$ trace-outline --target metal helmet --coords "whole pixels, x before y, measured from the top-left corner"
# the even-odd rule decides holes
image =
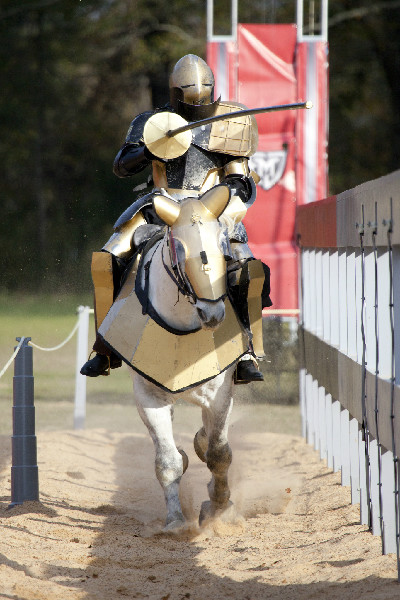
[[[212,114],[217,103],[214,100],[214,87],[215,83],[213,73],[211,69],[204,60],[197,56],[192,54],[188,54],[180,59],[176,64],[170,76],[170,100],[172,105],[178,113],[184,116],[196,116],[200,118],[204,115]]]

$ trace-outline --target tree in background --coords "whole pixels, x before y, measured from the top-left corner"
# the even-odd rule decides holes
[[[205,56],[205,2],[200,0],[49,0],[3,0],[0,10],[0,141],[2,217],[0,221],[0,251],[3,265],[0,289],[18,290],[90,290],[90,254],[108,239],[113,222],[133,200],[132,189],[137,181],[117,181],[112,173],[112,162],[134,115],[153,106],[162,106],[168,99],[168,74],[176,61],[188,52]],[[331,193],[337,193],[397,168],[400,151],[400,0],[370,2],[366,0],[329,0],[330,134],[329,153]],[[295,21],[295,0],[256,0],[247,3],[239,2],[239,21],[283,23]],[[217,20],[225,21],[230,1],[220,0],[216,4]]]
[[[133,201],[131,193],[134,181],[116,183],[112,170],[113,159],[123,140],[132,117],[139,112],[168,99],[168,72],[178,58],[189,51],[204,55],[205,43],[203,3],[188,1],[168,2],[115,0],[30,0],[17,7],[12,0],[5,0],[0,11],[0,66],[2,95],[0,99],[0,158],[2,166],[1,191],[3,202],[0,234],[0,250],[4,265],[0,286],[4,289],[51,289],[62,284],[65,291],[90,287],[90,254],[107,240],[117,216]]]
[[[329,14],[330,82],[330,130],[329,151],[330,185],[332,193],[338,193],[364,182],[386,174],[399,168],[400,144],[400,6],[399,0],[375,2],[340,0],[331,0]]]

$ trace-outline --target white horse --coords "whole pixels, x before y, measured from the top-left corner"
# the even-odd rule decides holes
[[[188,198],[179,203],[170,198],[160,195],[154,199],[154,206],[158,215],[168,226],[164,238],[158,241],[143,257],[137,274],[141,290],[146,292],[146,301],[156,319],[168,327],[183,334],[201,329],[216,330],[223,321],[226,313],[225,301],[227,293],[227,254],[226,247],[227,233],[219,218],[229,203],[230,209],[226,211],[238,219],[246,213],[240,200],[236,205],[234,196],[230,202],[230,192],[226,186],[221,185],[199,198]],[[179,394],[180,398],[201,407],[203,426],[195,435],[194,448],[199,458],[206,463],[212,475],[208,487],[209,501],[203,502],[200,515],[200,521],[224,512],[231,505],[228,481],[228,470],[233,456],[228,441],[228,424],[233,402],[233,376],[236,364],[234,363],[214,377]],[[175,445],[172,425],[174,405],[178,395],[157,385],[130,368],[133,381],[134,395],[139,413],[151,436],[155,449],[155,465],[156,475],[164,493],[167,511],[165,529],[171,530],[182,526],[185,522],[179,498],[179,484],[188,464],[187,454]],[[240,211],[232,210],[232,202]]]

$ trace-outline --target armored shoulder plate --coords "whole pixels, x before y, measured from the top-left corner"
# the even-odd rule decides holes
[[[258,143],[258,129],[255,117],[251,115],[241,117],[239,116],[218,121],[207,126],[194,129],[193,134],[193,143],[204,149],[214,152],[227,154],[233,156],[250,156],[255,153]],[[239,111],[241,109],[247,109],[244,105],[233,102],[219,102],[215,115]]]
[[[147,206],[152,206],[154,194],[150,193],[136,199],[121,215],[118,219],[114,225],[114,230],[117,230],[123,225],[130,220],[142,209]]]
[[[164,106],[151,111],[146,111],[136,116],[131,123],[126,136],[125,140],[125,144],[137,144],[143,141],[142,137],[144,127],[148,119],[153,115],[159,112],[163,112],[167,111],[171,112],[175,112],[173,108],[168,104]]]
[[[154,111],[147,111],[142,113],[135,117],[131,123],[126,136],[125,143],[133,144],[137,144],[141,141],[145,124],[150,117],[154,114]]]

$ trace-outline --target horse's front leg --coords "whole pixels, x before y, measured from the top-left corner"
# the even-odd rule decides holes
[[[232,407],[232,397],[229,396],[211,406],[212,407],[203,410],[203,417],[204,429],[208,442],[208,446],[205,454],[206,464],[210,471],[212,476],[208,486],[208,490],[210,501],[203,502],[200,515],[200,524],[207,518],[222,514],[232,504],[229,500],[230,496],[230,491],[228,481],[228,472],[232,459],[232,452],[228,442],[228,432],[229,418]]]
[[[185,521],[179,498],[179,486],[181,478],[187,465],[187,458],[183,451],[179,451],[175,444],[172,427],[173,405],[158,397],[145,394],[144,388],[153,384],[134,385],[136,403],[140,415],[149,432],[155,446],[155,465],[156,475],[164,493],[167,510],[165,530],[169,530],[183,525]]]

